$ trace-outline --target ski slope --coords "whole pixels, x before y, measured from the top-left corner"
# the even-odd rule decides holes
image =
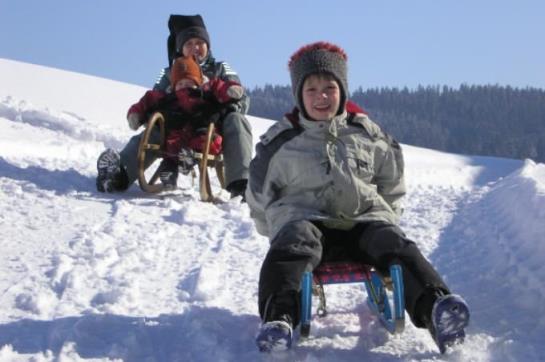
[[[143,95],[145,88],[45,67],[0,59],[0,335],[0,361],[101,361],[118,360],[141,361],[253,361],[266,360],[309,361],[545,361],[545,236],[545,165],[527,161],[451,154],[404,145],[408,186],[402,227],[433,263],[454,292],[464,295],[473,313],[466,343],[440,355],[426,330],[416,329],[408,322],[405,331],[396,337],[386,334],[366,306],[364,290],[358,285],[326,286],[330,315],[313,321],[311,337],[277,358],[258,353],[253,340],[260,322],[257,311],[257,284],[260,265],[268,247],[268,240],[256,233],[247,205],[221,191],[222,204],[200,203],[197,189],[188,178],[179,178],[180,190],[166,195],[145,195],[136,184],[124,194],[102,194],[95,191],[96,158],[105,147],[121,148],[133,134],[124,121],[127,107]],[[249,116],[256,142],[272,121]]]

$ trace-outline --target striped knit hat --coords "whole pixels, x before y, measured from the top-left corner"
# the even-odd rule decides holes
[[[292,86],[292,91],[295,98],[297,107],[304,112],[302,97],[302,89],[304,81],[309,75],[316,74],[330,74],[335,78],[339,85],[341,93],[340,105],[338,114],[344,112],[346,102],[348,94],[347,69],[347,56],[343,49],[333,44],[326,42],[317,42],[302,47],[293,54],[290,59],[288,65],[290,73]]]

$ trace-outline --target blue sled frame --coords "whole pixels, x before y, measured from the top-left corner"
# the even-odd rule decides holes
[[[313,286],[320,299],[320,305],[316,313],[322,317],[326,315],[325,296],[322,285],[331,284],[364,282],[366,288],[368,305],[373,313],[377,316],[384,327],[392,334],[401,333],[404,329],[405,322],[404,303],[404,290],[401,267],[397,265],[390,266],[389,277],[385,278],[368,266],[354,263],[323,263],[314,272],[304,272],[301,288],[301,328],[300,333],[301,337],[308,337],[310,333],[310,328],[312,316],[312,306]],[[390,294],[387,290],[392,290]]]

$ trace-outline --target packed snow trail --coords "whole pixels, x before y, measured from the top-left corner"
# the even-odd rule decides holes
[[[253,340],[260,322],[257,313],[257,283],[261,262],[268,248],[268,241],[256,232],[247,207],[237,199],[229,200],[225,190],[219,195],[226,203],[209,204],[198,201],[198,191],[189,178],[180,179],[181,190],[165,195],[147,195],[135,185],[124,194],[102,194],[95,191],[96,157],[106,147],[121,148],[132,134],[124,124],[124,115],[104,102],[105,118],[86,108],[94,104],[64,103],[54,93],[63,91],[76,75],[47,69],[56,86],[44,95],[56,108],[33,104],[30,98],[3,97],[0,89],[0,233],[0,360],[21,360],[54,361],[60,359],[187,361],[249,361],[270,359],[258,353]],[[310,339],[296,341],[296,347],[279,357],[295,361],[425,360],[494,361],[545,360],[545,349],[539,344],[545,332],[544,310],[545,298],[544,233],[545,165],[532,162],[448,154],[404,145],[408,186],[402,227],[433,262],[454,291],[466,297],[473,313],[466,343],[440,355],[427,330],[417,329],[407,322],[406,330],[398,336],[389,336],[366,307],[364,290],[358,285],[326,285],[329,316],[313,319]],[[88,94],[116,93],[115,83],[82,76],[78,81]],[[256,139],[271,123],[267,120],[250,117]],[[0,61],[0,73],[11,66]],[[214,178],[213,185],[218,193],[218,183]],[[13,93],[24,94],[24,90],[17,89]]]

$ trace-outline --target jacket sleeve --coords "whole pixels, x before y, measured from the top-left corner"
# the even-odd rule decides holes
[[[165,97],[166,93],[160,91],[152,90],[148,90],[144,95],[138,102],[132,105],[129,109],[127,113],[127,117],[132,113],[136,113],[143,119],[147,113],[152,112],[158,105],[161,99]]]
[[[401,147],[398,142],[389,135],[385,134],[384,139],[387,145],[384,153],[377,153],[381,159],[376,161],[375,165],[377,166],[374,181],[377,186],[377,191],[399,217],[402,215],[403,209],[401,204],[401,200],[406,193],[404,174],[404,161]]]
[[[231,102],[235,102],[241,99],[244,94],[244,90],[240,84],[234,81],[225,81],[219,78],[215,78],[206,83],[203,87],[204,92],[211,92],[215,100],[222,104]]]
[[[249,182],[246,191],[246,201],[250,210],[250,216],[254,221],[257,230],[261,235],[268,236],[269,234],[265,211],[268,205],[276,199],[274,188],[271,183],[269,172],[269,160],[268,160],[266,147],[259,142],[256,146],[256,154],[250,163],[249,172]]]
[[[224,81],[231,82],[235,82],[239,84],[242,84],[238,75],[230,66],[227,62],[223,62],[218,63],[219,68],[217,73],[219,78]],[[230,110],[238,113],[247,114],[248,110],[249,110],[250,100],[248,96],[244,90],[242,97],[236,102],[231,103],[229,106]]]
[[[256,146],[255,156],[250,163],[249,172],[248,186],[246,190],[246,200],[250,210],[250,215],[254,220],[258,232],[263,235],[270,236],[269,224],[275,220],[267,220],[266,212],[270,205],[277,201],[281,198],[282,190],[287,184],[286,176],[283,167],[275,156],[282,148],[284,144],[300,134],[302,129],[293,127],[291,123],[286,119],[273,124],[266,133],[261,136],[260,141]]]
[[[166,92],[169,90],[170,86],[170,69],[168,68],[163,68],[159,74],[153,87],[153,90],[157,90],[161,91]]]

